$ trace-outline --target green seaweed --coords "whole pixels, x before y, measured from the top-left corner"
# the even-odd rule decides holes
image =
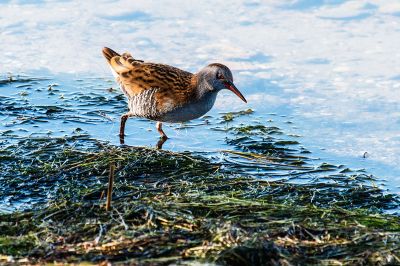
[[[38,198],[37,203],[23,211],[0,215],[0,254],[11,256],[14,262],[24,259],[32,263],[43,263],[56,261],[73,263],[111,261],[115,263],[165,264],[195,261],[212,262],[223,265],[288,264],[298,265],[340,263],[350,265],[371,263],[379,261],[383,264],[397,264],[399,255],[400,217],[382,213],[384,209],[399,208],[399,198],[367,184],[372,177],[362,173],[349,175],[339,172],[343,168],[323,163],[314,169],[308,165],[309,158],[302,157],[302,165],[292,164],[295,151],[281,152],[280,165],[298,167],[308,175],[311,170],[318,170],[319,181],[310,183],[291,183],[289,179],[272,180],[256,178],[241,171],[239,165],[231,161],[227,163],[215,163],[203,157],[185,153],[178,153],[138,147],[118,147],[92,140],[84,135],[66,138],[42,139],[29,139],[2,149],[2,161],[8,161],[5,173],[18,179],[17,183],[3,177],[3,183],[11,182],[6,189],[2,189],[2,194],[11,193],[21,200],[29,190],[33,193],[27,196]],[[111,163],[116,165],[112,209],[108,213],[104,207],[105,203],[104,194],[107,184],[108,169]],[[254,152],[232,151],[231,156],[238,156],[249,163],[257,159],[259,164],[269,164],[270,160],[262,148]],[[25,192],[19,195],[17,190],[11,191],[13,186]]]
[[[247,110],[238,111],[236,112],[232,112],[224,113],[221,118],[225,122],[229,122],[234,120],[234,118],[245,115],[249,115],[255,112],[251,109],[247,109]]]

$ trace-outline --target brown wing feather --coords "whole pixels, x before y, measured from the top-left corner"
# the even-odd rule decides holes
[[[195,84],[195,76],[188,72],[168,65],[145,62],[134,59],[128,52],[121,55],[117,54],[108,60],[112,68],[118,75],[117,80],[121,85],[126,94],[127,94],[131,97],[139,94],[146,90],[157,88],[155,98],[159,107],[162,108],[165,103],[179,105],[186,103],[192,97],[195,92],[194,88]]]

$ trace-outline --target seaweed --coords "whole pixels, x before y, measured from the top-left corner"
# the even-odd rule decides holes
[[[29,139],[2,149],[2,160],[7,166],[2,175],[2,199],[12,194],[15,200],[29,196],[37,199],[36,203],[23,210],[0,214],[0,254],[7,255],[2,262],[16,263],[20,260],[32,263],[43,263],[56,261],[73,263],[110,261],[116,263],[165,264],[195,261],[212,262],[223,265],[290,264],[294,265],[315,264],[399,264],[399,245],[400,217],[381,212],[399,207],[399,198],[367,184],[372,177],[362,173],[348,175],[331,171],[341,168],[326,164],[314,167],[321,176],[312,182],[298,183],[290,182],[291,178],[276,180],[269,179],[267,170],[263,178],[255,177],[242,171],[235,171],[241,167],[232,160],[227,163],[217,163],[204,157],[187,153],[177,153],[142,147],[113,146],[82,135],[67,138]],[[115,180],[111,210],[105,211],[105,195],[110,164],[115,165]],[[304,163],[301,167],[291,164],[295,151],[280,150],[280,164],[298,167],[308,175],[313,166],[307,164],[310,159],[303,156]],[[257,164],[275,163],[270,151],[267,158],[263,158],[264,148],[260,148],[259,153],[231,152],[235,156],[244,156],[246,161],[258,160]]]
[[[248,110],[243,110],[235,112],[233,112],[223,113],[222,117],[223,122],[229,122],[234,120],[234,118],[245,115],[249,115],[255,112],[251,109],[246,109]]]

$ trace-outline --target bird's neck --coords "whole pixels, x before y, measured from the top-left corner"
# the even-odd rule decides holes
[[[200,100],[204,98],[209,96],[210,94],[214,94],[212,84],[208,78],[207,75],[203,75],[202,73],[199,73],[193,76],[192,84],[194,87],[196,92],[196,96],[197,100]]]

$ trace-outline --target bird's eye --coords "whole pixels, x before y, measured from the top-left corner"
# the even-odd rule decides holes
[[[221,73],[217,73],[217,79],[224,79],[224,77]]]

